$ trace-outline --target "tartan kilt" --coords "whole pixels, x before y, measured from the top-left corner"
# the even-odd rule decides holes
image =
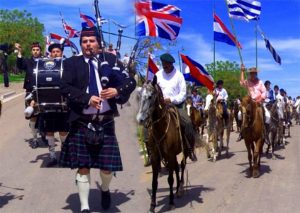
[[[63,144],[61,153],[60,158],[60,166],[69,168],[73,169],[78,168],[97,168],[103,170],[112,171],[121,171],[123,170],[120,152],[117,140],[115,133],[115,122],[111,119],[107,120],[103,120],[104,135],[104,139],[102,145],[91,145],[86,143],[86,139],[85,134],[87,127],[80,125],[72,124],[71,129],[66,140]]]

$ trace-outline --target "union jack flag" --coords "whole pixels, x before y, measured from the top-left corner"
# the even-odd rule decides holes
[[[76,30],[66,23],[64,19],[62,19],[62,22],[65,33],[68,35],[68,38],[75,38],[80,36],[80,31],[78,31]]]
[[[151,0],[146,1],[142,1],[135,3],[136,12],[137,16],[137,28],[136,32],[137,36],[150,36],[163,38],[171,40],[175,40],[179,33],[180,28],[182,24],[182,19],[180,16],[180,9],[175,6],[151,1]]]

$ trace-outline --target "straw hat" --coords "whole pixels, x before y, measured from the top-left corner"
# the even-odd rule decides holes
[[[256,67],[252,67],[248,69],[248,73],[258,73],[259,71]]]

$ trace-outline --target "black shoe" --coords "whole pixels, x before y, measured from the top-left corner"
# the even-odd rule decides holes
[[[58,163],[57,159],[55,158],[54,158],[50,160],[51,161],[47,163],[46,167],[53,167],[57,165]]]
[[[106,210],[110,208],[111,200],[110,191],[100,191],[102,192],[101,203],[103,209]]]
[[[82,213],[90,213],[90,210],[89,209],[85,209],[80,212]]]
[[[30,143],[30,147],[33,149],[39,148],[38,147],[39,145],[37,139],[33,139]]]

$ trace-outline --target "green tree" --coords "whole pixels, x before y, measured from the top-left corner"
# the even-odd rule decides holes
[[[206,70],[212,75],[215,82],[216,82],[221,79],[224,81],[224,87],[227,91],[229,96],[228,101],[229,103],[238,97],[238,96],[243,97],[247,94],[247,92],[245,88],[241,87],[239,82],[240,80],[240,66],[236,62],[224,61],[217,61],[214,66],[213,62],[210,64],[206,64]],[[205,88],[201,88],[199,89],[201,93],[203,97],[205,97],[207,93],[207,89]]]
[[[30,49],[32,42],[40,42],[41,46],[44,46],[45,41],[43,36],[44,26],[42,23],[40,23],[36,17],[32,17],[32,14],[26,11],[27,10],[21,11],[14,9],[16,10],[0,10],[0,44],[3,43],[13,44],[17,42],[21,44],[24,52],[24,56],[30,56]],[[11,55],[8,59],[9,70],[15,69],[15,56]]]

